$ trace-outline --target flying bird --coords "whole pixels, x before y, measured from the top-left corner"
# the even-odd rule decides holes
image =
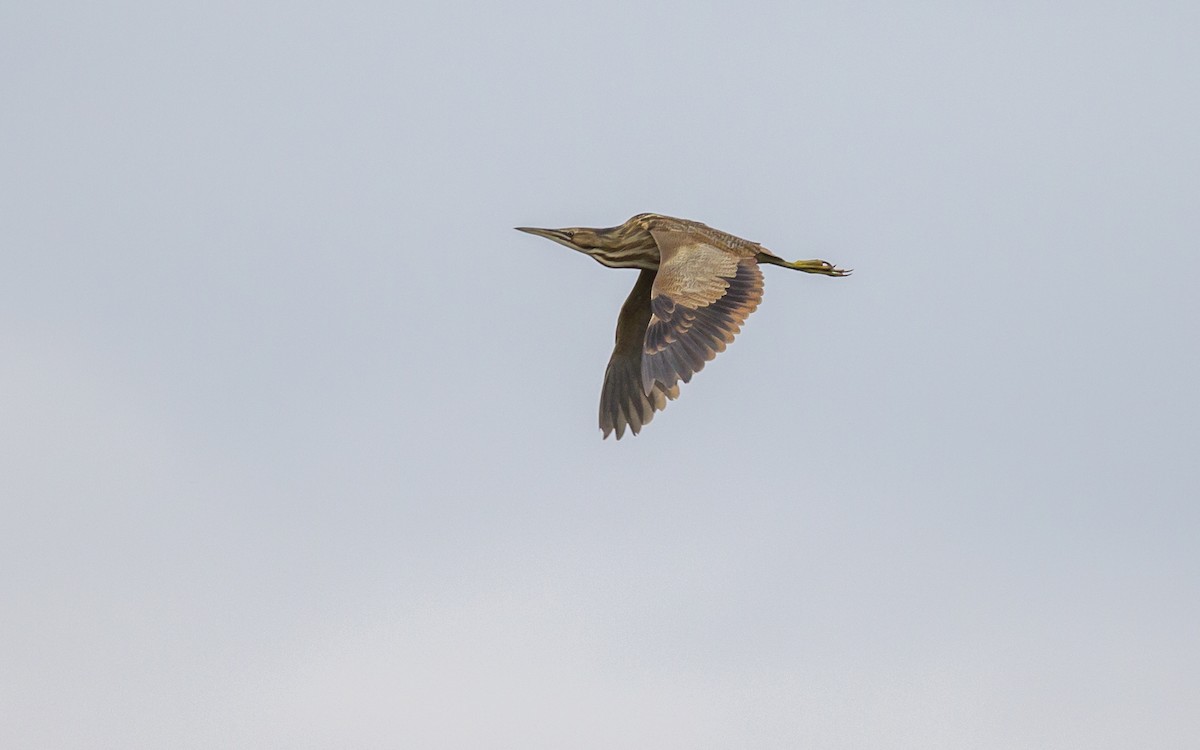
[[[605,438],[615,431],[618,441],[627,428],[635,435],[679,393],[679,381],[686,383],[733,340],[741,326],[762,300],[763,280],[759,265],[763,263],[815,274],[838,277],[850,274],[823,260],[786,261],[758,244],[720,231],[699,222],[644,212],[612,228],[571,227],[555,229],[520,227],[516,230],[546,238],[588,255],[609,268],[640,268],[639,276],[618,317],[614,349],[608,364],[600,398],[599,424]]]

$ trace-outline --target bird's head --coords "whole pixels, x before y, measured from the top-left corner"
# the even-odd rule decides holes
[[[572,227],[553,229],[526,227],[516,227],[517,230],[545,238],[581,252],[587,253],[601,246],[603,242],[601,235],[602,230],[580,227]]]

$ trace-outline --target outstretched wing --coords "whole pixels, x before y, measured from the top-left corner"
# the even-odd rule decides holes
[[[642,349],[646,330],[651,317],[651,291],[656,272],[642,270],[634,287],[621,309],[617,325],[615,346],[606,371],[600,402],[599,423],[605,438],[614,431],[618,440],[622,437],[627,426],[635,436],[644,425],[651,421],[655,412],[665,408],[667,400],[677,398],[679,387],[657,385],[650,389],[643,389],[641,377],[643,353]]]
[[[641,384],[643,392],[648,394],[662,388],[678,388],[678,381],[687,382],[732,341],[749,314],[756,309],[762,298],[762,275],[754,256],[757,246],[725,245],[719,238],[693,231],[653,229],[652,234],[660,249],[660,265],[650,293],[649,306],[651,315],[645,334],[641,363]]]

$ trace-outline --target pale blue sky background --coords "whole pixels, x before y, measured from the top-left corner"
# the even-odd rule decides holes
[[[1200,7],[1193,3],[121,3],[10,3],[0,10],[0,603],[0,746],[18,748],[1087,748],[1200,747],[1200,467],[1200,329]],[[510,227],[614,224],[641,210],[686,216],[761,242],[788,258],[823,257],[857,271],[842,281],[767,269],[767,296],[739,339],[636,439],[600,442],[595,409],[618,309],[634,279]]]

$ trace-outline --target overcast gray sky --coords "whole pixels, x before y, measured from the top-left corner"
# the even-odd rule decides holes
[[[412,3],[10,3],[0,13],[0,586],[0,746],[19,748],[1085,748],[1200,747],[1200,398],[1200,253],[1200,7],[1193,3]],[[618,309],[635,279],[511,227],[615,224],[645,210],[698,219],[794,258],[821,257],[856,271],[842,280],[766,268],[766,299],[739,336],[638,438],[601,442],[595,412]]]

